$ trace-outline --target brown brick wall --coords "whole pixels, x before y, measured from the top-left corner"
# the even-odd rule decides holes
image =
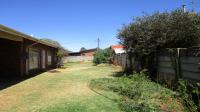
[[[42,66],[42,59],[41,61],[42,57],[42,50],[45,50],[46,58],[45,56],[46,60],[46,69],[55,68],[56,64],[55,60],[53,59],[55,58],[57,49],[41,44],[36,43],[38,44],[35,43],[35,42],[28,40],[25,39],[24,43],[25,47],[24,45],[24,51],[25,53],[25,49],[30,48],[38,50],[38,51],[40,54],[40,60],[39,65],[40,63],[39,67],[40,67],[39,69],[31,70],[30,69],[29,74],[34,74],[38,72],[43,71]],[[52,56],[52,65],[48,66],[50,65],[47,65],[47,52],[51,52]],[[26,64],[25,60],[24,59],[25,64]],[[27,55],[29,54],[27,53],[26,53]],[[23,66],[27,67],[25,65]],[[26,70],[28,68],[24,69]]]
[[[24,39],[24,41],[22,42],[18,42],[5,39],[0,38],[0,76],[11,76],[22,75],[26,74],[26,69],[28,69],[28,67],[26,65],[26,59],[28,59],[28,52],[25,50],[28,48],[33,48],[38,50],[40,54],[40,60],[42,55],[41,54],[42,50],[45,50],[47,54],[47,51],[50,51],[52,55],[52,65],[48,66],[47,65],[47,60],[46,63],[46,69],[55,68],[55,65],[56,63],[54,59],[55,59],[57,49],[41,44],[34,44],[35,42],[28,40]],[[42,71],[41,60],[40,61],[39,69],[28,72],[31,74],[35,74],[37,72],[38,72]],[[34,46],[29,46],[32,45]]]
[[[94,52],[84,52],[86,53],[81,53],[82,56],[92,56],[96,53]]]

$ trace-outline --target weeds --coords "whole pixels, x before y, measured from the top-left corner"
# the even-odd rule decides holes
[[[128,77],[110,78],[105,78],[92,80],[90,84],[90,87],[98,89],[101,89],[109,91],[117,92],[121,97],[120,103],[119,104],[122,110],[126,112],[131,112],[135,111],[139,112],[150,111],[182,111],[184,110],[183,106],[176,97],[177,93],[165,88],[158,84],[151,81],[146,75],[142,74],[136,74],[136,73],[133,75]]]
[[[185,107],[187,107],[187,111],[193,112],[198,111],[199,108],[200,110],[200,100],[199,102],[200,97],[199,99],[200,93],[200,83],[193,83],[189,82],[186,80],[180,79],[179,82],[178,89],[177,87],[178,96],[183,104],[184,104]]]

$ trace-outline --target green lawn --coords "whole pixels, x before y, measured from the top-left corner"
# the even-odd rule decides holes
[[[120,108],[118,106],[117,99],[119,99],[119,96],[112,92],[100,91],[96,92],[92,90],[88,87],[88,83],[93,79],[97,78],[110,77],[115,72],[121,69],[117,67],[105,66],[93,66],[92,63],[68,63],[65,69],[58,69],[52,72],[47,72],[26,80],[22,82],[0,91],[0,112],[120,112]]]

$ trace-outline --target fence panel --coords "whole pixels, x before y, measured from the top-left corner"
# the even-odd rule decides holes
[[[157,68],[158,78],[161,80],[166,79],[171,80],[175,80],[176,72],[172,63],[173,63],[173,61],[170,56],[171,55],[164,55],[166,56],[161,55],[159,56],[158,57],[158,63]]]
[[[196,81],[200,81],[200,56],[197,55],[198,52],[200,52],[200,49],[184,49],[179,48],[175,49],[167,50],[160,51],[157,55],[157,73],[158,79],[170,81],[174,81],[177,78],[181,78]],[[124,69],[126,68],[130,68],[130,62],[127,54],[125,53],[123,54],[119,54],[114,56],[113,59],[115,61],[113,61],[115,65],[119,65],[123,67]],[[133,70],[135,68],[138,63],[137,59],[136,61],[133,55],[132,59]]]
[[[199,51],[195,49],[183,50],[185,49],[181,50],[180,51],[180,62],[181,70],[181,74],[184,79],[194,80],[196,81],[200,81],[200,57],[198,56],[197,55],[197,54]]]
[[[196,54],[200,51],[196,49],[175,49],[173,50],[177,53],[174,56],[174,57],[171,56],[169,51],[160,52],[158,56],[158,77],[161,78],[165,78],[166,80],[166,77],[172,79],[172,80],[175,79],[176,75],[176,74],[180,77],[184,79],[196,81],[200,81],[200,66],[199,61],[200,63],[200,57]],[[175,59],[172,59],[173,57]]]

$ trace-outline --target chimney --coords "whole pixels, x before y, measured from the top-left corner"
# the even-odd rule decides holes
[[[186,12],[186,5],[182,5],[182,9],[185,14]]]

